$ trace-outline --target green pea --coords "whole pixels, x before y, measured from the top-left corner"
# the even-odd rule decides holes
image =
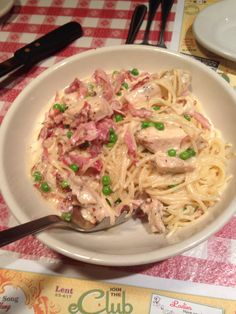
[[[152,106],[152,109],[156,111],[160,110],[161,107],[157,105],[153,105],[155,106]]]
[[[114,130],[111,128],[109,132],[109,143],[114,144],[115,144],[118,138],[118,137]]]
[[[102,191],[105,196],[106,194],[106,196],[111,194],[112,192],[112,191],[109,185],[107,186],[103,186],[103,187]]]
[[[68,188],[69,186],[69,185],[68,181],[64,180],[63,180],[60,185],[61,185],[62,188]]]
[[[150,121],[143,121],[141,125],[141,127],[142,129],[150,127],[152,124]]]
[[[68,167],[71,167],[69,168],[75,172],[77,172],[79,170],[79,166],[76,165],[76,164],[72,164]]]
[[[102,178],[102,182],[103,186],[107,186],[110,185],[111,181],[110,176],[108,175],[104,175]]]
[[[36,182],[40,182],[41,181],[43,177],[41,173],[39,171],[35,171],[33,174],[34,180]]]
[[[112,143],[116,143],[117,139],[117,135],[115,133],[111,133],[113,134],[110,134],[110,137],[109,142]]]
[[[42,191],[48,193],[46,192],[50,192],[51,189],[47,182],[42,182],[40,186],[40,188]]]
[[[164,130],[165,126],[164,128],[164,123],[160,122],[155,122],[155,128],[159,130]]]
[[[72,131],[67,131],[66,135],[68,139],[69,138],[70,139],[72,137],[73,133]]]
[[[186,160],[196,155],[196,152],[192,149],[190,148],[184,151],[179,154],[179,158],[183,159],[181,160]]]
[[[125,118],[120,114],[116,114],[114,118],[116,122],[119,122],[123,120]]]
[[[117,96],[121,96],[122,94],[120,90],[119,92],[117,92],[116,96],[117,94]]]
[[[139,75],[139,72],[137,68],[133,68],[130,72],[132,75],[137,76]]]
[[[63,111],[64,113],[67,108],[66,105],[57,103],[56,102],[53,106],[53,108],[58,110],[63,113]]]
[[[123,82],[122,84],[122,88],[123,87],[126,89],[130,88],[129,87],[128,83],[127,82]]]
[[[65,212],[61,214],[61,218],[65,221],[70,222],[72,219],[72,213],[70,212]]]
[[[168,156],[173,157],[177,156],[176,155],[176,150],[174,149],[169,149],[167,152]]]
[[[184,114],[184,118],[189,121],[191,121],[191,116],[187,114]]]

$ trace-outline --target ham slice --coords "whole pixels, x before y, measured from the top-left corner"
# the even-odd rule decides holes
[[[94,77],[97,84],[97,85],[101,87],[103,91],[103,97],[108,101],[112,99],[114,94],[113,88],[108,75],[101,69],[97,69],[94,73]]]
[[[192,113],[189,114],[196,119],[201,125],[204,128],[209,130],[211,129],[211,125],[208,119],[201,114],[201,113],[195,111]]]
[[[124,140],[126,144],[128,149],[128,153],[131,158],[131,159],[135,160],[136,159],[137,151],[137,146],[134,136],[130,131],[131,130],[127,130],[125,133],[124,138]]]
[[[78,145],[83,143],[86,141],[90,141],[94,140],[98,137],[98,133],[99,134],[95,124],[93,121],[91,121],[89,122],[80,124],[76,130],[71,138],[71,141],[72,145]]]
[[[81,96],[85,96],[87,93],[87,88],[85,84],[77,78],[75,78],[73,82],[65,89],[65,94],[68,94],[76,92]]]
[[[128,103],[127,109],[128,107],[128,110],[133,117],[146,118],[150,118],[152,116],[152,112],[151,111],[144,108],[138,109],[136,109],[133,105],[129,104]]]

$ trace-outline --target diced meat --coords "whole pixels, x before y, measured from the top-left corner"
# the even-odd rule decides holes
[[[134,136],[130,131],[131,130],[127,130],[125,133],[124,138],[124,140],[126,144],[128,149],[128,153],[130,157],[134,160],[136,159],[137,151],[137,147],[136,142]]]
[[[162,173],[174,173],[172,174],[180,173],[184,173],[193,171],[195,168],[194,164],[190,161],[186,161],[181,159],[177,157],[169,157],[166,153],[160,152],[159,152],[155,154],[155,158],[153,162],[158,171]]]
[[[109,118],[105,118],[96,123],[96,125],[98,132],[98,139],[104,142],[108,141],[109,133],[110,128],[116,129],[116,128],[115,124],[113,120]]]
[[[64,115],[67,116],[69,116],[73,118],[84,117],[81,119],[81,123],[82,121],[84,122],[88,120],[88,114],[90,110],[90,106],[86,100],[84,103],[84,101],[72,106],[71,106],[66,110]]]
[[[189,114],[196,119],[201,125],[204,128],[209,130],[211,129],[211,125],[208,119],[201,114],[201,113],[195,111],[192,113]]]
[[[163,221],[162,222],[163,210],[164,206],[163,205],[159,200],[155,199],[147,199],[140,207],[143,212],[147,215],[148,219],[151,229],[152,232],[156,232],[163,233],[165,232],[165,227]]]
[[[115,99],[111,101],[110,104],[111,107],[113,111],[117,112],[123,115],[124,115],[124,112],[122,110],[123,104],[117,100]]]
[[[77,78],[75,78],[73,82],[65,89],[65,93],[68,94],[76,92],[81,96],[85,96],[87,93],[87,88],[85,84]]]
[[[138,109],[134,108],[133,105],[129,104],[128,103],[127,109],[128,107],[128,110],[133,117],[146,118],[150,118],[152,116],[152,112],[149,110],[144,108]]]
[[[106,117],[108,117],[112,115],[113,113],[113,111],[110,105],[107,100],[101,97],[96,96],[88,99],[88,102],[90,106],[90,110],[89,115],[91,120],[96,121],[98,121]]]
[[[116,75],[115,80],[113,84],[113,88],[115,95],[118,91],[119,92],[120,89],[122,84],[125,80],[125,74],[124,72],[120,72]]]
[[[109,77],[103,70],[99,69],[97,69],[94,73],[94,77],[97,84],[99,86],[102,88],[103,97],[108,101],[112,99],[114,94],[114,93]]]
[[[148,79],[149,81],[149,76],[144,77],[142,80],[139,81],[131,87],[131,91],[132,91],[142,86],[146,83],[147,83]]]
[[[179,115],[188,114],[194,110],[194,106],[196,101],[190,97],[187,97],[186,95],[186,97],[178,99],[173,108],[176,112]]]
[[[90,141],[95,140],[98,136],[99,133],[94,122],[92,121],[89,122],[80,124],[79,126],[73,134],[71,138],[71,142],[74,146],[76,144],[78,145],[83,143],[86,141]]]
[[[71,190],[72,188],[73,194],[75,194],[78,200],[81,205],[92,205],[97,203],[96,198],[93,194],[91,190],[79,177],[76,177],[76,179],[70,180],[69,179]]]
[[[77,92],[73,92],[75,93],[65,94],[63,95],[62,99],[62,103],[63,103],[69,106],[74,106],[78,105],[81,99],[80,98],[78,93]]]
[[[87,155],[73,151],[71,152],[69,152],[67,156],[63,157],[65,158],[63,159],[65,164],[69,165],[73,163],[79,166],[79,172],[80,174],[84,173],[83,174],[89,169],[91,169],[94,171],[99,172],[102,170],[103,164],[101,160],[100,159],[96,159],[88,154]]]
[[[125,97],[126,101],[134,106],[135,104],[135,106],[141,103],[142,104],[147,102],[152,98],[155,96],[157,97],[161,97],[161,91],[160,87],[156,84],[152,82],[148,82],[140,87],[133,90],[126,94]]]
[[[181,143],[184,138],[186,137],[186,133],[180,128],[175,126],[169,126],[164,129],[165,130],[160,131],[158,130],[154,127],[149,127],[145,129],[142,129],[136,132],[135,136],[137,140],[137,142],[153,153],[160,151],[166,152],[168,149],[172,148],[176,149],[180,148]]]

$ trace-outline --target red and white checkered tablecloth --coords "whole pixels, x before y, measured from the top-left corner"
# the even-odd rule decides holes
[[[15,5],[10,13],[5,19],[1,19],[0,30],[0,62],[11,57],[14,51],[50,31],[56,27],[72,20],[78,21],[83,26],[84,36],[74,42],[62,51],[42,62],[27,73],[14,80],[6,79],[0,81],[0,122],[3,119],[8,109],[16,97],[31,80],[53,64],[67,57],[95,47],[107,46],[121,44],[125,42],[132,13],[135,6],[142,1],[136,0],[30,0],[16,0]],[[167,260],[149,265],[122,268],[126,271],[153,276],[227,286],[236,286],[236,216],[226,226],[207,241],[195,248],[183,254]],[[43,260],[53,262],[61,261],[67,264],[75,263],[69,259],[56,253],[47,247],[34,237],[30,236],[7,246],[0,250],[0,254],[12,254],[17,257],[32,260]],[[4,229],[16,223],[0,194],[0,229]],[[167,44],[171,43],[178,4],[184,0],[176,0],[169,18],[167,31],[165,37]],[[154,42],[158,36],[160,17],[160,12],[158,12],[149,38]],[[141,40],[144,32],[145,22],[138,35],[137,42]]]

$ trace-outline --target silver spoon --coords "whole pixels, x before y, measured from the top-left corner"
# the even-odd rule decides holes
[[[42,231],[50,227],[50,226],[67,228],[75,230],[79,232],[86,233],[90,233],[108,229],[123,223],[127,221],[131,216],[127,211],[122,212],[120,216],[116,218],[114,224],[111,224],[109,217],[105,217],[101,222],[95,225],[89,222],[84,220],[81,215],[79,210],[74,210],[71,222],[67,222],[58,215],[50,215],[34,220],[28,222],[8,229],[0,232],[0,247],[8,244],[18,240],[28,235],[34,234],[37,232]]]

